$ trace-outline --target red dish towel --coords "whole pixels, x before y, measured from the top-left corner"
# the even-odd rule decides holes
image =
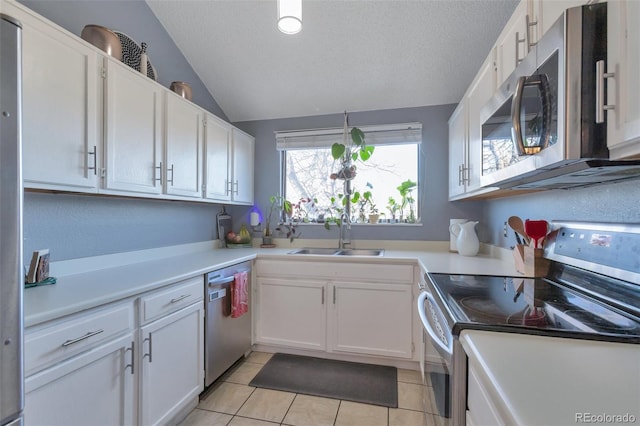
[[[234,281],[231,287],[231,318],[237,318],[248,312],[248,272],[245,271],[234,274]]]

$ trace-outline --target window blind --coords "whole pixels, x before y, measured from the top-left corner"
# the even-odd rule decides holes
[[[343,127],[336,128],[282,131],[275,131],[277,148],[279,151],[300,149],[329,148],[334,143],[342,143],[344,138],[343,133]],[[422,123],[406,123],[386,125],[355,126],[364,132],[366,145],[387,145],[413,143],[421,143],[422,139]]]

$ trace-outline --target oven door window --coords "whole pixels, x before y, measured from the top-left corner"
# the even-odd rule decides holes
[[[430,413],[439,418],[436,424],[441,425],[450,425],[451,406],[450,401],[452,396],[450,383],[451,381],[450,367],[446,361],[434,347],[430,341],[427,333],[425,333],[424,381],[426,386],[425,399],[424,397],[425,412]]]

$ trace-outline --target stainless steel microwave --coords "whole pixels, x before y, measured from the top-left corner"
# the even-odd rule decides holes
[[[606,96],[601,69],[607,58],[607,3],[598,3],[568,9],[530,51],[481,111],[482,135],[482,186],[519,189],[538,188],[570,188],[640,176],[640,161],[610,161],[606,140],[606,120],[596,114]]]

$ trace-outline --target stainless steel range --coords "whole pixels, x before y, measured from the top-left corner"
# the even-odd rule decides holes
[[[425,274],[420,284],[421,294],[418,300],[418,310],[425,329],[426,347],[423,375],[426,383],[432,387],[435,408],[443,425],[465,425],[466,395],[466,355],[458,340],[461,330],[474,329],[551,336],[562,338],[587,339],[640,344],[640,224],[631,225],[569,222],[553,222],[553,229],[545,248],[545,257],[551,261],[549,273],[543,278],[474,275]]]

